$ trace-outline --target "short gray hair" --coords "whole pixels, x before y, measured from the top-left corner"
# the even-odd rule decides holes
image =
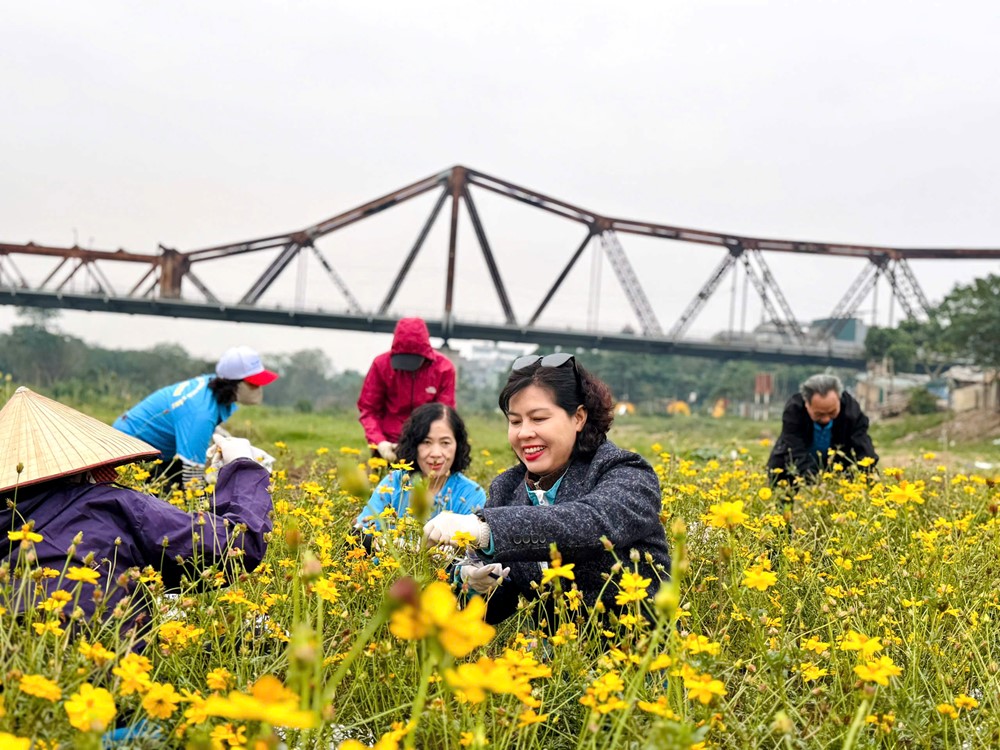
[[[843,392],[843,385],[841,380],[836,376],[830,374],[820,373],[812,376],[806,379],[800,386],[800,392],[806,403],[809,403],[812,397],[817,395],[823,396],[833,391],[839,395]]]

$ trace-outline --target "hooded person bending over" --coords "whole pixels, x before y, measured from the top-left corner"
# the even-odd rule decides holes
[[[365,378],[357,404],[366,439],[386,461],[396,461],[396,448],[403,425],[417,406],[437,402],[455,408],[455,367],[445,356],[432,349],[427,325],[421,318],[403,318],[396,324],[391,351],[379,355],[375,358]]]
[[[206,374],[161,388],[119,417],[113,425],[116,429],[150,444],[162,454],[164,461],[158,473],[177,479],[178,470],[183,481],[204,477],[206,454],[216,427],[228,420],[237,408],[237,404],[256,405],[263,401],[262,388],[278,378],[278,374],[265,369],[257,352],[245,345],[226,350],[217,364],[215,375]]]
[[[93,622],[95,632],[102,621],[111,619],[117,638],[140,637],[150,615],[149,602],[136,592],[138,572],[150,566],[159,572],[167,590],[179,586],[183,577],[194,580],[213,565],[230,577],[240,570],[254,571],[267,550],[266,536],[272,529],[268,471],[251,459],[252,447],[246,439],[215,437],[223,456],[211,511],[185,512],[162,500],[115,484],[115,466],[155,456],[159,451],[92,418],[22,387],[18,388],[0,414],[0,527],[11,532],[0,537],[0,571],[16,581],[24,575],[38,585],[14,586],[15,591],[34,592],[4,603],[17,613],[27,612],[60,589],[75,598],[84,622]],[[50,616],[65,627],[69,608]]]
[[[818,374],[810,377],[801,384],[799,393],[792,396],[786,403],[782,418],[782,431],[770,455],[767,466],[773,482],[789,479],[812,477],[826,469],[829,449],[841,452],[848,460],[856,463],[867,458],[865,469],[877,463],[878,457],[868,432],[869,421],[856,400],[845,390],[839,378],[826,374]]]

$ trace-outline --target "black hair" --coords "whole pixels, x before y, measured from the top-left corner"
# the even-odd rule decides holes
[[[462,419],[454,409],[444,403],[429,403],[421,406],[414,410],[402,427],[396,453],[399,460],[405,461],[413,466],[413,471],[419,471],[418,457],[418,447],[427,437],[434,422],[445,418],[455,436],[456,450],[451,469],[452,474],[463,471],[471,464],[471,447],[469,443],[467,429]]]
[[[572,416],[581,405],[587,411],[587,421],[577,436],[572,457],[587,459],[593,456],[599,446],[607,440],[607,434],[613,421],[613,401],[610,389],[603,381],[589,373],[575,360],[559,367],[541,367],[540,362],[512,372],[498,399],[499,406],[505,415],[509,412],[510,401],[514,395],[530,385],[535,385],[548,391],[557,405]]]
[[[217,377],[213,377],[208,383],[208,387],[212,392],[216,402],[222,406],[227,406],[233,404],[237,398],[237,389],[241,380],[229,380]]]

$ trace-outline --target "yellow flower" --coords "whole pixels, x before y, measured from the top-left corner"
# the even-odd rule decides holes
[[[704,517],[705,522],[714,527],[719,528],[727,528],[731,529],[739,526],[746,522],[748,516],[743,511],[744,505],[744,501],[733,501],[710,505],[709,514]]]
[[[523,728],[527,726],[544,722],[548,718],[549,714],[537,714],[534,709],[528,709],[521,712],[518,717],[518,728]]]
[[[898,485],[890,486],[886,495],[886,499],[898,505],[904,505],[911,502],[915,504],[924,504],[924,499],[922,495],[920,486],[903,481]]]
[[[683,677],[683,683],[688,692],[688,696],[693,700],[697,700],[706,705],[710,703],[717,697],[725,696],[727,692],[722,682],[708,674],[689,673]]]
[[[107,663],[114,660],[115,653],[107,649],[100,643],[89,644],[83,639],[78,645],[78,652],[86,659],[93,662],[98,666],[102,666]]]
[[[232,683],[232,675],[226,668],[217,668],[208,672],[206,676],[206,683],[210,690],[217,691],[223,691],[228,689]]]
[[[961,710],[970,710],[979,706],[979,701],[976,699],[966,694],[962,693],[955,698],[954,703],[957,708]]]
[[[168,719],[174,714],[181,699],[172,684],[165,684],[153,683],[148,690],[142,701],[142,708],[152,717],[158,719]]]
[[[821,668],[811,662],[804,662],[799,665],[799,671],[801,676],[804,681],[809,682],[817,680],[829,674],[828,670],[824,668]]]
[[[647,587],[651,584],[651,578],[644,578],[637,574],[627,570],[622,576],[621,582],[619,585],[620,590],[616,597],[616,604],[623,606],[630,602],[639,601],[648,597]]]
[[[54,702],[62,698],[62,692],[57,683],[41,675],[32,674],[28,674],[21,677],[19,684],[20,690],[26,694],[41,698],[50,702]]]
[[[763,487],[758,492],[758,497],[763,501],[770,501],[773,495],[773,491],[768,487]]]
[[[459,610],[450,586],[442,581],[434,581],[422,592],[417,606],[406,604],[393,613],[390,622],[390,633],[403,640],[419,640],[434,636],[444,649],[453,656],[464,657],[477,647],[489,643],[496,630],[483,621],[487,604],[481,597],[472,597],[464,609]]]
[[[32,624],[32,626],[36,633],[41,636],[48,634],[59,636],[63,635],[65,631],[59,626],[58,622],[54,621],[47,621],[43,623],[37,622]]]
[[[445,670],[445,680],[453,688],[460,692],[462,699],[475,704],[483,702],[489,693],[515,695],[524,702],[531,701],[531,687],[528,675],[520,674],[508,663],[503,660],[495,660],[483,656],[477,662],[460,664],[457,668]]]
[[[862,658],[869,659],[884,648],[883,647],[879,637],[870,638],[854,631],[850,631],[841,640],[839,647],[843,651],[859,651]]]
[[[71,725],[82,732],[103,732],[117,713],[113,697],[106,689],[93,687],[90,683],[84,683],[66,702],[64,707]]]
[[[313,728],[318,722],[318,717],[312,712],[299,709],[299,697],[287,688],[273,675],[264,675],[252,686],[250,696],[233,690],[227,697],[212,695],[206,699],[204,709],[207,715],[221,717],[241,721],[262,721],[274,726],[298,728]]]
[[[314,593],[321,599],[330,603],[335,603],[339,597],[339,591],[335,582],[330,576],[317,581],[312,585]]]
[[[132,653],[124,657],[118,665],[112,669],[112,673],[122,679],[118,691],[120,695],[125,696],[135,693],[144,693],[152,684],[148,674],[152,668],[151,662],[144,656]]]
[[[666,696],[660,695],[656,702],[652,702],[639,700],[636,705],[642,710],[660,717],[674,720],[678,719],[677,715],[669,708],[668,702]]]
[[[233,748],[244,748],[247,740],[246,735],[246,727],[242,725],[236,726],[230,723],[225,723],[214,728],[210,735],[212,742],[213,750],[220,750],[227,745]]]
[[[95,584],[99,582],[100,578],[99,572],[91,568],[77,567],[71,567],[66,573],[65,578],[68,580]]]
[[[824,642],[812,637],[810,637],[801,644],[801,649],[808,651],[812,651],[818,654],[822,654],[824,651],[828,650],[831,644],[828,642]]]
[[[478,537],[470,533],[462,531],[460,531],[453,534],[452,541],[455,546],[459,548],[474,546],[478,540]]]
[[[32,743],[31,738],[23,738],[4,732],[0,732],[0,748],[4,748],[4,750],[30,750]]]
[[[609,672],[593,681],[586,690],[586,694],[580,698],[580,703],[601,714],[605,714],[625,708],[627,704],[622,700],[619,694],[624,690],[624,684],[620,677],[614,672]]]
[[[937,712],[943,716],[953,719],[958,719],[958,712],[953,705],[944,703],[936,706]]]
[[[546,584],[557,578],[563,578],[572,581],[576,579],[573,570],[576,564],[572,563],[564,565],[554,563],[542,571],[542,584]]]
[[[742,586],[760,591],[765,591],[776,583],[778,577],[774,573],[767,569],[762,565],[752,567],[744,572],[745,577]]]
[[[43,541],[43,536],[33,531],[33,524],[26,524],[22,526],[20,531],[7,531],[9,541],[19,541],[33,543],[38,543]]]
[[[860,679],[867,682],[874,682],[883,686],[888,686],[889,682],[889,677],[896,677],[902,675],[902,670],[896,666],[890,657],[886,656],[882,656],[876,661],[872,661],[855,667],[854,670]]]

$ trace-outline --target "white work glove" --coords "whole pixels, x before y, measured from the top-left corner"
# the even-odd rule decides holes
[[[463,532],[472,536],[475,547],[486,547],[489,542],[489,527],[475,515],[469,514],[461,514],[445,511],[432,518],[424,525],[423,532],[424,547],[447,544],[458,546],[452,541],[456,533]]]
[[[396,462],[397,458],[395,451],[398,444],[385,440],[378,443],[377,450],[380,456],[385,460],[390,463]]]
[[[461,580],[468,584],[469,588],[482,595],[487,595],[496,587],[502,584],[510,573],[510,567],[503,567],[498,562],[484,565],[462,565],[459,572]]]
[[[224,437],[217,434],[213,436],[213,440],[218,449],[222,459],[222,465],[226,465],[239,458],[248,458],[255,461],[254,449],[250,442],[246,438]]]

